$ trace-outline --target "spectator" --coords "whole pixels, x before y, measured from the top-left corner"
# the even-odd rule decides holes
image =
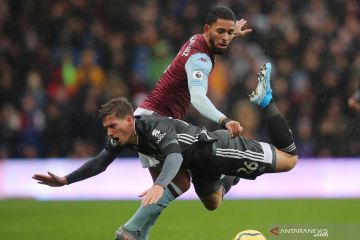
[[[61,142],[54,139],[56,135],[65,142],[77,141],[90,142],[96,148],[101,146],[102,136],[101,126],[94,126],[98,104],[116,96],[124,96],[133,100],[134,105],[141,101],[169,63],[168,61],[186,39],[193,34],[201,32],[202,23],[209,8],[218,4],[225,4],[232,8],[239,17],[249,19],[248,25],[254,30],[250,37],[234,42],[227,54],[218,59],[223,67],[215,71],[216,82],[208,89],[219,108],[228,110],[225,114],[241,112],[243,107],[249,115],[253,115],[243,100],[254,89],[257,69],[263,62],[274,62],[273,81],[279,108],[286,116],[298,140],[300,156],[314,157],[319,156],[360,156],[359,113],[348,108],[356,105],[351,97],[358,87],[360,75],[360,2],[355,0],[311,1],[254,1],[147,1],[78,1],[19,1],[2,0],[0,4],[0,148],[1,156],[8,157],[28,156],[34,157],[67,156],[74,155],[78,156],[91,155],[91,151],[70,150],[65,144],[58,148],[49,147]],[[211,123],[194,111],[190,111],[186,119],[192,123],[212,127]],[[43,142],[44,135],[54,138],[53,143]],[[334,148],[335,140],[347,142],[340,147]],[[262,132],[251,128],[250,135]],[[97,129],[90,133],[89,128]]]

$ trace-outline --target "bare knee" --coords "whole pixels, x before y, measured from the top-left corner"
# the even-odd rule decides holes
[[[184,193],[189,190],[190,186],[190,177],[187,171],[188,170],[180,169],[179,171],[172,181],[172,183],[176,186],[170,187],[171,192],[177,196],[182,195],[180,194]],[[159,166],[155,166],[157,167],[153,167],[149,168],[149,171],[152,177],[153,181],[157,180],[156,179],[159,175],[161,171],[161,167]]]
[[[200,198],[203,204],[207,210],[211,211],[215,210],[221,206],[223,199],[222,194],[222,190],[219,190],[219,191],[212,194],[206,197],[202,197]]]
[[[220,207],[222,202],[217,202],[207,203],[203,202],[203,204],[207,210],[212,211],[213,211]]]
[[[182,169],[177,173],[177,174],[172,181],[182,192],[183,193],[189,190],[191,184],[190,183],[190,177],[187,171]]]

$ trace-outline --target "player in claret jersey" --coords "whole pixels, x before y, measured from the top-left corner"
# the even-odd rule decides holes
[[[237,21],[234,13],[229,8],[219,6],[211,9],[208,14],[204,28],[203,34],[198,34],[193,36],[183,45],[175,58],[161,77],[154,89],[135,112],[134,115],[157,115],[171,117],[182,120],[191,103],[203,116],[219,124],[229,131],[230,136],[234,137],[238,136],[242,130],[240,123],[230,119],[217,109],[207,97],[208,83],[208,77],[214,66],[215,62],[215,55],[219,54],[223,54],[234,37],[239,36],[243,36],[251,32],[251,29],[241,30],[246,23],[244,19]],[[180,170],[165,190],[163,197],[159,200],[159,204],[155,204],[145,207],[141,205],[135,215],[122,227],[131,232],[140,232],[141,239],[147,239],[149,231],[161,213],[164,208],[159,206],[166,206],[177,197],[188,190],[190,186],[190,178],[187,170]],[[161,162],[155,158],[138,153],[143,167],[148,168],[154,180],[157,178],[161,170]],[[227,192],[236,181],[235,177],[226,177],[222,179],[224,187]],[[203,203],[208,209],[212,208],[214,200],[210,198]]]

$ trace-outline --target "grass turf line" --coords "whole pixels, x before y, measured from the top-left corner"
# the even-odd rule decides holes
[[[256,229],[267,235],[270,227],[287,224],[360,224],[360,199],[300,199],[296,200],[225,200],[222,206],[216,211],[206,211],[200,201],[175,201],[163,213],[152,232],[150,239],[159,240],[230,240],[240,231],[246,229]],[[118,226],[126,222],[139,206],[140,201],[50,201],[14,200],[2,200],[0,204],[0,238],[6,240],[62,240],[66,239],[85,240],[113,239],[113,235]]]

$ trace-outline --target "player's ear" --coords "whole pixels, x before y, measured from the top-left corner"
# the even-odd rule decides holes
[[[133,116],[129,115],[126,117],[126,121],[129,127],[132,127],[133,125],[134,120]]]
[[[208,37],[210,36],[210,25],[206,24],[204,26],[204,32],[207,38]]]

